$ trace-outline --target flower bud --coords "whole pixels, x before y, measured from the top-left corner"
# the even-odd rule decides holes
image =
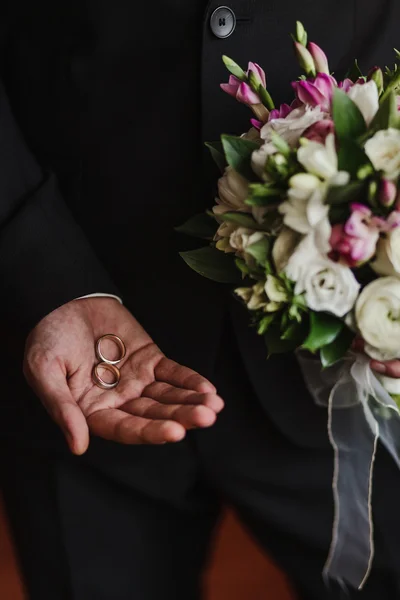
[[[387,208],[391,207],[394,203],[397,197],[398,192],[396,184],[393,182],[385,179],[382,180],[379,192],[379,201],[381,205]]]
[[[307,33],[303,25],[300,21],[296,21],[296,28],[295,41],[299,42],[301,45],[306,46],[307,44],[307,40],[308,38]]]
[[[374,81],[378,89],[379,96],[380,95],[381,95],[383,91],[384,87],[384,81],[382,69],[379,67],[375,67],[369,72],[368,77],[368,81]]]
[[[326,55],[322,49],[316,44],[311,41],[308,45],[308,49],[314,61],[315,66],[318,73],[323,73],[327,75],[330,75],[328,60]]]
[[[295,42],[295,51],[300,65],[302,69],[306,72],[307,76],[312,77],[316,77],[316,69],[313,57],[312,56],[308,49],[298,42]]]
[[[231,74],[239,80],[242,81],[247,81],[247,76],[246,74],[240,66],[227,56],[225,54],[222,58],[222,59],[226,67]]]

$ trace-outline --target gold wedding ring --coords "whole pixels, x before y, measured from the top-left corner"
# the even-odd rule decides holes
[[[123,360],[126,355],[126,347],[123,341],[117,335],[111,334],[106,334],[99,338],[96,343],[96,355],[99,361],[111,365],[117,365]],[[111,360],[106,358],[103,353],[101,347],[102,342],[107,339],[112,341],[118,346],[120,353],[120,357],[116,360]]]
[[[115,365],[108,362],[102,362],[94,366],[93,373],[93,380],[96,385],[100,388],[105,390],[109,390],[113,389],[117,387],[120,381],[121,375],[120,371]],[[99,373],[99,369],[107,370],[113,374],[116,379],[112,382],[107,382],[103,380]]]

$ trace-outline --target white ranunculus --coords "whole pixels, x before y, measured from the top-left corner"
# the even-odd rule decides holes
[[[396,277],[383,277],[375,280],[364,288],[357,301],[355,309],[355,314],[358,330],[366,343],[365,350],[372,358],[379,360],[388,360],[400,358],[400,280]]]
[[[267,143],[272,142],[272,131],[278,133],[291,147],[295,147],[303,134],[311,125],[328,117],[319,107],[303,106],[294,110],[285,118],[274,119],[263,126],[260,132],[261,138]]]
[[[283,227],[273,246],[272,253],[272,257],[278,274],[282,273],[295,249],[301,239],[301,235],[288,227]]]
[[[338,173],[338,158],[336,150],[335,135],[333,134],[329,134],[326,139],[325,145],[318,142],[306,140],[301,148],[299,148],[297,155],[299,161],[309,173],[328,181]]]
[[[332,261],[320,252],[316,244],[314,235],[309,235],[299,244],[290,259],[285,270],[288,277],[295,282],[295,294],[305,294],[307,306],[312,310],[328,312],[343,318],[353,307],[356,301],[360,287],[350,268]]]
[[[395,276],[400,277],[400,227],[396,227],[381,237],[377,245],[376,256],[375,260],[370,264],[374,271],[380,275],[389,276]]]
[[[247,248],[253,244],[257,242],[262,240],[264,236],[262,232],[254,232],[253,230],[242,227],[239,227],[233,231],[230,237],[230,246],[234,249],[240,254],[245,253]]]
[[[324,202],[325,200],[327,189],[316,176],[309,174],[299,174],[292,177],[289,182],[288,199],[279,206],[279,211],[284,217],[284,224],[300,234],[309,234],[327,216],[329,208]]]
[[[362,84],[356,84],[349,89],[348,95],[358,107],[364,118],[368,126],[371,123],[376,114],[379,109],[379,94],[378,89],[374,81],[370,81]]]
[[[379,131],[365,144],[365,150],[375,169],[383,171],[387,179],[393,180],[397,179],[400,174],[400,131],[393,128]]]

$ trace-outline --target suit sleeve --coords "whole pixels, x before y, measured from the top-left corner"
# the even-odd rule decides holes
[[[0,277],[1,305],[0,320],[10,321],[27,332],[46,315],[58,307],[76,298],[88,295],[98,290],[111,295],[118,295],[118,291],[107,273],[98,260],[79,226],[74,220],[60,194],[55,175],[44,173],[27,146],[13,116],[4,86],[0,81]]]

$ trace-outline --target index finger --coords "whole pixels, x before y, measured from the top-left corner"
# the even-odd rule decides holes
[[[164,357],[159,362],[155,368],[155,374],[157,381],[165,382],[175,387],[202,393],[216,393],[216,389],[214,385],[205,378],[193,370]]]

